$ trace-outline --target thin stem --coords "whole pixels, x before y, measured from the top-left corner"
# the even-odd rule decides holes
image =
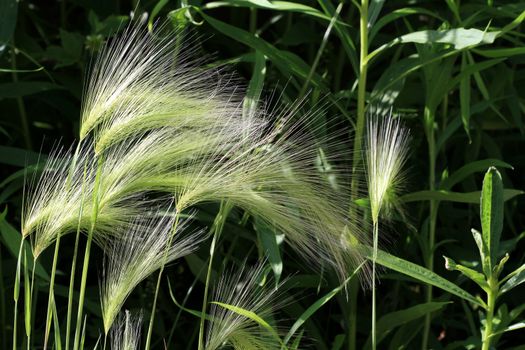
[[[29,325],[28,323],[29,328],[27,336],[27,350],[30,350],[32,347],[32,340],[31,336],[32,330],[32,326],[34,322],[34,318],[30,316],[32,316],[33,302],[36,298],[33,297],[35,280],[35,268],[36,262],[37,261],[33,260],[33,268],[31,274],[30,294],[28,311],[29,309]],[[35,303],[36,305],[36,300]]]
[[[426,133],[427,133],[429,160],[429,189],[434,192],[435,189],[435,180],[436,162],[434,122],[434,113],[427,108],[425,108],[424,114]],[[433,271],[434,265],[434,251],[436,227],[437,218],[438,204],[436,200],[430,200],[430,204],[429,233],[428,237],[427,248],[426,267],[431,271]],[[431,314],[426,314],[425,319],[422,341],[422,350],[428,349],[428,343],[430,331],[431,319]],[[429,283],[426,287],[425,296],[425,302],[432,302],[432,287]]]
[[[50,280],[48,296],[48,301],[46,319],[45,333],[44,342],[44,347],[43,345],[44,350],[47,348],[47,344],[51,325],[52,313],[52,300],[54,292],[54,285],[56,273],[56,269],[58,257],[60,242],[60,233],[57,237],[55,244],[55,248],[52,266],[52,270]]]
[[[6,316],[5,304],[6,298],[5,293],[4,282],[2,258],[1,245],[0,246],[0,331],[1,345],[3,349],[7,349],[7,328],[5,316]]]
[[[32,144],[27,115],[24,102],[22,97],[17,97],[16,99],[19,112],[22,129],[26,148],[30,150],[32,149]],[[14,46],[14,41],[13,43],[13,48],[11,51],[11,66],[13,71],[12,74],[12,79],[14,83],[18,83],[17,65],[16,54],[17,50]]]
[[[314,60],[308,75],[303,85],[299,94],[298,100],[300,100],[306,93],[309,84],[316,70],[329,38],[331,32],[338,18],[343,6],[343,2],[340,2],[325,32],[321,43],[317,52]]]
[[[163,272],[165,267],[168,252],[171,246],[172,240],[176,233],[179,221],[180,213],[177,209],[175,215],[175,220],[169,240],[164,252],[163,262],[159,271],[153,302],[148,329],[145,348],[147,350],[149,350],[151,345],[151,340],[154,321],[159,290]]]
[[[100,184],[100,180],[103,158],[98,158],[97,169],[92,200],[93,204],[93,208],[90,227],[88,231],[88,238],[86,243],[80,289],[78,310],[77,317],[75,335],[73,349],[78,350],[80,343],[80,329],[82,325],[82,320],[85,292],[87,281],[87,275],[89,267],[90,251],[95,227],[98,215],[98,205],[99,201],[98,196],[98,192]]]
[[[79,242],[80,237],[81,219],[83,213],[84,191],[84,186],[87,166],[84,166],[84,172],[81,193],[81,203],[79,211],[79,217],[77,225],[77,229],[76,233],[74,249],[70,276],[70,280],[68,296],[68,304],[66,324],[66,334],[65,349],[69,349],[71,323],[72,309],[74,289],[76,269],[77,258]]]
[[[482,350],[489,350],[491,346],[493,331],[493,321],[496,301],[499,290],[498,287],[498,283],[492,278],[488,279],[489,288],[487,291],[487,309],[485,329],[483,333],[483,337]]]
[[[13,294],[14,303],[14,307],[13,338],[13,350],[17,350],[17,330],[18,312],[17,307],[18,309],[18,303],[20,292],[21,267],[21,260],[24,241],[24,238],[22,238],[20,244],[17,261],[17,265],[15,279]]]
[[[373,249],[372,272],[372,328],[371,332],[372,332],[371,336],[372,342],[372,349],[375,350],[376,348],[376,265],[378,246],[378,222],[374,220],[373,227]]]
[[[354,140],[353,155],[351,190],[351,200],[357,199],[359,178],[359,173],[357,170],[361,162],[361,156],[362,140],[364,131],[364,127],[366,107],[366,88],[368,63],[368,10],[369,4],[368,0],[362,0],[360,7],[359,5],[360,15],[360,52],[359,75],[358,85],[357,108],[357,117]],[[356,339],[357,313],[355,309],[357,305],[358,290],[351,294],[350,306],[353,308],[350,312],[348,340],[349,338],[349,350],[356,350]],[[350,215],[351,220],[354,214],[351,208]],[[356,289],[357,282],[354,282],[353,288]]]
[[[207,309],[209,286],[212,269],[213,260],[217,241],[223,231],[224,225],[230,209],[230,204],[222,202],[219,212],[215,220],[214,225],[214,229],[213,236],[210,248],[210,258],[208,263],[208,267],[205,284],[201,314],[199,330],[198,346],[198,350],[204,350],[204,329],[205,317]]]

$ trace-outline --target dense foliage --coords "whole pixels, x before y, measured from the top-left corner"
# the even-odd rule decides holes
[[[131,18],[154,31],[175,32],[189,44],[188,60],[201,60],[211,72],[217,68],[248,94],[244,105],[266,104],[272,119],[300,100],[295,116],[310,115],[304,131],[318,139],[337,138],[336,147],[317,150],[316,171],[331,186],[350,186],[352,203],[333,212],[348,212],[371,238],[378,213],[370,215],[366,176],[366,116],[395,115],[410,132],[407,158],[393,195],[399,195],[388,208],[389,219],[379,219],[379,254],[363,248],[364,255],[380,264],[376,286],[377,309],[376,348],[475,349],[490,332],[492,345],[499,349],[525,349],[523,287],[525,276],[523,195],[525,167],[525,103],[524,34],[525,4],[511,1],[350,1],[337,3],[327,0],[297,2],[256,0],[194,1],[145,1],[139,2],[70,0],[50,3],[0,0],[0,211],[0,349],[11,348],[14,324],[18,325],[18,347],[40,348],[48,331],[49,313],[53,313],[49,346],[57,347],[57,339],[65,336],[71,266],[76,255],[74,233],[62,238],[54,283],[53,310],[48,309],[50,273],[53,269],[54,243],[40,253],[31,282],[32,237],[20,248],[24,200],[33,195],[23,183],[41,173],[46,157],[58,147],[72,148],[81,133],[81,102],[91,63],[105,42],[125,29]],[[282,288],[277,294],[232,278],[219,290],[228,301],[228,291],[242,285],[253,295],[266,294],[277,310],[258,310],[265,323],[252,319],[260,327],[278,328],[289,348],[348,349],[371,348],[371,280],[365,273],[347,280],[355,265],[341,279],[341,271],[309,261],[292,246],[297,241],[283,240],[283,231],[219,199],[194,206],[192,229],[210,231],[196,251],[166,266],[156,300],[157,272],[140,281],[123,305],[135,315],[142,309],[144,344],[153,301],[157,303],[151,348],[197,348],[203,299],[220,275],[234,275],[235,267],[257,265],[243,270],[255,286],[261,278]],[[93,348],[105,331],[99,291],[104,251],[93,244],[85,294],[85,348]],[[75,285],[78,290],[86,237],[81,235]],[[24,310],[25,286],[32,285],[32,311]],[[229,322],[243,317],[242,312],[224,308],[234,313]],[[216,248],[209,272],[210,245]],[[32,344],[27,345],[26,330],[30,329]],[[265,161],[255,156],[251,164]],[[278,117],[269,124],[280,126]],[[73,294],[74,305],[80,296]]]

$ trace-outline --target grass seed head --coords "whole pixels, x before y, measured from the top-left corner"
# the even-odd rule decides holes
[[[368,122],[366,157],[366,165],[368,186],[372,219],[374,223],[378,223],[381,208],[387,204],[395,198],[398,191],[403,182],[403,166],[407,160],[409,134],[407,129],[402,126],[399,120],[390,115],[384,118],[374,117],[370,118]]]

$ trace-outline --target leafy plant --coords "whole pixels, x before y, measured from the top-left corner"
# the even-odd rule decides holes
[[[498,326],[512,320],[498,320],[496,313],[496,303],[502,295],[525,281],[522,272],[525,268],[523,265],[503,278],[500,276],[509,257],[507,252],[502,258],[500,248],[503,225],[503,213],[504,209],[503,188],[501,176],[497,169],[492,167],[487,172],[484,178],[481,199],[481,213],[482,233],[472,228],[472,233],[479,250],[481,271],[477,271],[471,268],[458,264],[450,258],[445,257],[446,269],[458,271],[478,285],[487,294],[483,306],[486,311],[482,329],[482,350],[489,350],[492,345],[496,346],[497,339],[496,335],[512,330],[523,328],[523,324],[519,323],[498,329]]]

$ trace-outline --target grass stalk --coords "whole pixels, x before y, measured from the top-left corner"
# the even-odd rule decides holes
[[[199,328],[198,345],[198,350],[204,350],[204,329],[205,317],[207,310],[209,287],[211,276],[214,255],[217,241],[222,233],[227,216],[231,207],[228,203],[221,202],[221,204],[218,215],[215,219],[213,229],[213,236],[210,248],[210,255],[207,272],[203,297],[203,301]]]
[[[96,222],[98,214],[98,193],[100,182],[100,178],[103,161],[102,155],[98,160],[92,202],[93,200],[93,208],[91,216],[91,223],[88,232],[88,236],[85,249],[84,259],[81,280],[78,309],[73,349],[78,350],[80,343],[82,321],[83,309],[87,279],[87,275],[89,267],[90,251]]]
[[[493,323],[496,300],[499,292],[498,282],[491,277],[487,280],[489,287],[487,293],[487,308],[485,330],[484,328],[482,343],[482,350],[490,350],[492,341],[493,331]]]
[[[28,120],[24,102],[22,97],[17,97],[16,99],[19,112],[23,135],[26,148],[30,150],[32,149],[32,144]],[[11,51],[11,61],[12,75],[12,79],[15,84],[18,83],[17,65],[16,54],[17,50],[14,46],[14,40],[13,43],[13,47]]]
[[[52,316],[52,301],[54,293],[54,285],[56,273],[56,269],[60,244],[61,235],[58,235],[55,243],[55,247],[52,265],[52,269],[50,279],[49,289],[48,296],[48,301],[46,319],[45,331],[44,340],[44,344],[43,349],[46,350],[50,331]]]
[[[373,227],[373,248],[372,271],[372,312],[371,319],[372,317],[371,326],[371,331],[372,349],[375,350],[376,348],[376,264],[378,248],[378,222],[374,220]]]
[[[425,106],[424,117],[428,144],[429,164],[429,187],[430,191],[435,191],[436,154],[436,150],[434,126],[434,113]],[[429,209],[430,213],[429,222],[429,229],[427,247],[427,256],[425,260],[426,266],[432,272],[434,268],[434,252],[435,238],[437,218],[438,204],[436,200],[430,200]],[[425,318],[422,339],[422,344],[421,349],[424,350],[428,349],[428,344],[430,332],[431,320],[431,314],[426,314]],[[425,302],[427,303],[432,301],[432,285],[428,284],[427,283],[425,291]]]
[[[2,349],[7,349],[7,331],[5,301],[6,301],[4,284],[4,280],[2,258],[2,248],[0,245],[0,333],[1,343]]]
[[[18,307],[18,303],[20,292],[21,267],[21,260],[24,241],[22,237],[20,244],[17,261],[17,265],[14,285],[13,294],[14,303],[14,307],[13,336],[13,350],[17,350],[17,339]]]
[[[343,6],[343,2],[340,2],[336,9],[336,10],[325,32],[322,40],[318,50],[317,51],[315,58],[312,64],[307,77],[302,87],[297,100],[301,100],[306,93],[310,82],[316,70],[321,58],[324,51],[330,35],[333,28],[338,18]]]
[[[357,118],[355,130],[354,140],[352,168],[351,191],[351,200],[355,200],[358,192],[359,174],[357,170],[361,163],[362,154],[361,154],[366,108],[366,89],[368,62],[368,10],[369,4],[368,0],[362,0],[359,8],[360,14],[360,51],[359,74],[358,86],[357,107]],[[350,294],[350,308],[351,306],[348,332],[349,350],[356,350],[356,341],[357,331],[356,327],[357,321],[357,310],[356,312],[358,292],[357,289],[359,286],[357,280],[351,284],[350,288],[357,290]],[[354,213],[350,212],[350,218],[352,219]]]
[[[75,281],[76,267],[80,234],[81,221],[80,218],[82,217],[83,209],[83,205],[81,204],[79,211],[79,219],[77,225],[76,235],[75,240],[71,270],[70,275],[70,279],[68,295],[68,304],[66,322],[66,332],[65,349],[69,349],[71,327],[71,323],[72,309],[74,289]],[[86,173],[86,166],[84,172],[81,193],[81,202],[83,204],[84,196],[84,185]]]
[[[174,224],[172,230],[171,236],[167,245],[165,251],[163,259],[164,261],[159,271],[153,302],[149,323],[147,336],[146,340],[146,344],[144,349],[149,350],[151,345],[151,340],[156,309],[156,307],[160,285],[162,279],[162,275],[164,270],[168,252],[172,242],[174,236],[175,236],[180,217],[178,209],[175,214],[176,215]]]

